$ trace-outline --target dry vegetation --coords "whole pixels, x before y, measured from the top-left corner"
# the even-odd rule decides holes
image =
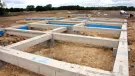
[[[102,47],[97,47],[85,44],[72,43],[68,42],[57,41],[56,44],[57,45],[53,48],[50,48],[40,44],[26,49],[23,51],[27,52],[43,56],[55,59],[62,61],[65,61],[71,63],[82,65],[88,66],[90,67],[102,69],[111,71],[113,67],[114,59],[112,55],[112,49],[110,49]]]

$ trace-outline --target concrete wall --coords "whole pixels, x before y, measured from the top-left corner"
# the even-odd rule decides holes
[[[18,50],[23,50],[25,48],[36,45],[37,44],[44,42],[52,38],[52,35],[50,34],[46,34],[38,36],[22,41],[21,41],[17,43],[12,44],[5,47],[12,48]]]
[[[8,27],[9,29],[12,28],[17,28],[22,27],[27,25],[17,25],[15,26]]]
[[[64,20],[60,20],[62,21],[57,20],[53,20],[48,22],[53,22],[66,23],[73,23],[75,24],[80,23],[85,21],[70,21],[66,20],[68,21]]]
[[[79,23],[73,26],[84,26],[86,25],[86,24],[84,21],[83,23]],[[75,27],[73,27],[73,28],[74,28]]]
[[[123,23],[128,21],[126,19],[116,18],[100,18],[88,17],[77,17],[70,19],[73,20],[79,20],[79,18],[89,18],[91,19],[86,21],[95,21],[100,22],[98,21],[103,22],[110,22],[117,23],[115,22],[119,23]]]
[[[66,31],[67,31],[67,27],[61,27],[54,29],[46,32],[46,33],[51,32],[55,32],[60,33]]]
[[[94,21],[89,21],[85,24],[104,24],[112,26],[110,25],[114,26],[112,25],[118,26],[122,26],[123,23],[116,23],[110,22],[112,23],[108,22],[104,22]]]
[[[113,71],[113,72],[117,73],[121,76],[129,76],[129,72],[128,59],[128,48],[127,35],[127,31],[122,31],[120,37],[120,39],[117,52],[114,66]],[[127,30],[127,27],[126,22],[125,25],[121,28]]]
[[[93,22],[94,21],[98,21],[107,22],[113,22],[124,23],[125,21],[125,19],[113,18],[94,18]]]
[[[46,24],[36,23],[34,24],[28,24],[29,27],[42,28],[49,28],[54,29],[59,27],[61,26],[55,26],[51,24]]]
[[[117,48],[119,40],[115,39],[104,38],[96,37],[87,36],[77,35],[67,34],[53,33],[53,35],[54,39],[64,41],[74,42],[81,43],[90,44],[98,46],[102,46],[112,48]]]
[[[5,29],[7,34],[16,35],[21,36],[32,37],[44,34],[43,32],[37,31],[25,30],[26,31],[18,29],[13,29],[9,28],[11,29]]]
[[[104,33],[111,34],[120,35],[121,31],[122,30],[116,29],[112,29],[100,28],[96,28],[88,27],[90,28],[85,27],[81,27],[78,26],[74,27],[73,26],[73,31],[82,31],[95,32]]]

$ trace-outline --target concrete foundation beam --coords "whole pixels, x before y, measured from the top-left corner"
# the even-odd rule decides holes
[[[128,22],[124,19],[118,18],[97,18],[91,17],[90,16],[90,20],[93,21],[100,22],[98,21],[103,22],[108,22],[121,23]],[[76,18],[72,18],[72,20],[79,20],[79,18],[89,18],[89,17],[74,17]]]
[[[46,34],[38,36],[22,41],[21,41],[17,43],[6,46],[6,47],[15,49],[19,50],[23,50],[25,48],[36,45],[37,44],[44,42],[52,38],[52,34]]]
[[[59,21],[61,20],[52,20],[54,21],[50,21],[48,22],[52,22],[65,23],[72,23],[77,24],[83,22],[85,21],[70,21],[66,20],[68,21],[64,20]]]
[[[27,26],[25,25],[18,25],[14,26],[8,27],[9,29],[12,28],[17,28]]]
[[[61,26],[55,26],[51,24],[46,24],[36,23],[34,24],[28,24],[29,27],[40,28],[49,28],[54,29],[59,27]]]
[[[80,27],[76,26],[78,27],[73,27],[73,31],[82,31],[95,32],[103,33],[112,34],[120,35],[121,31],[122,30],[116,29],[112,29],[100,28],[94,28],[88,27],[90,28],[84,27]]]
[[[104,24],[112,26],[110,25],[114,26],[112,25],[117,26],[123,27],[122,26],[123,23],[119,23],[113,22],[115,23],[111,22],[112,23],[108,22],[104,22],[94,21],[89,21],[85,24]]]
[[[96,37],[87,36],[77,35],[67,34],[53,33],[53,36],[55,40],[59,40],[64,41],[74,42],[83,43],[90,44],[98,46],[102,46],[112,48],[117,48],[118,46],[119,40],[115,39],[104,38]]]
[[[75,25],[73,26],[85,26],[86,23],[80,23]]]
[[[64,76],[62,75],[67,76],[114,76],[112,72],[102,70],[89,67],[82,66],[74,64],[72,64],[56,60],[45,57],[40,56],[31,54],[16,50],[10,48],[8,49],[9,48],[0,47],[0,59],[2,59],[2,60],[15,65],[23,68],[34,72],[40,74],[44,75],[45,76]]]
[[[32,37],[44,34],[43,32],[39,31],[26,30],[24,30],[9,28],[11,29],[5,29],[7,34],[16,35],[21,36]]]
[[[46,33],[49,32],[53,32],[60,33],[66,31],[67,31],[67,27],[60,27],[46,32]]]
[[[94,21],[98,21],[107,22],[111,22],[124,23],[125,21],[125,19],[115,18],[94,18],[93,22]]]
[[[127,23],[125,23],[122,25],[122,29],[123,31],[127,31]]]
[[[123,76],[129,76],[129,72],[128,63],[128,49],[127,42],[123,41],[120,41],[119,44],[117,52],[115,61],[114,65],[113,72],[118,73],[122,74],[120,75]]]
[[[120,37],[119,41],[120,39],[117,52],[115,61],[114,65],[113,72],[118,73],[122,76],[129,76],[129,72],[128,61],[128,48],[127,35],[127,31],[123,31],[122,30]],[[126,26],[128,25],[125,25],[121,28],[124,28],[125,30],[128,28]]]

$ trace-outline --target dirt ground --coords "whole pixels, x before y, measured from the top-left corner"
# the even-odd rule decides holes
[[[4,67],[0,68],[0,76],[43,76],[38,74],[37,74],[27,70],[21,68],[10,64],[6,64]]]
[[[129,68],[130,72],[130,76],[135,76],[135,34],[134,36],[135,30],[135,18],[130,18],[132,19],[128,19],[128,42],[130,50],[129,63],[129,64],[130,70]]]
[[[102,47],[97,47],[85,44],[72,43],[68,42],[57,41],[56,44],[57,45],[53,48],[50,48],[40,44],[38,45],[33,46],[24,50],[26,52],[27,52],[43,56],[51,58],[58,60],[67,62],[77,64],[91,67],[96,68],[97,68],[110,71],[112,70],[114,62],[113,53],[112,49],[110,49]],[[73,46],[75,47],[72,47]]]
[[[20,36],[13,35],[5,34],[1,36],[0,37],[0,46],[6,46],[20,41],[28,39],[28,37]]]
[[[96,11],[95,10],[91,11],[83,11],[73,10],[75,11],[66,10],[60,11],[62,10],[58,10],[56,11],[37,12],[29,12],[15,13],[11,13],[16,15],[17,16],[4,17],[0,17],[0,28],[2,28],[16,25],[25,24],[28,22],[24,22],[25,18],[32,18],[47,17],[57,16],[60,17],[66,17],[66,18],[72,13],[78,14],[82,13],[82,14],[86,13],[88,14],[92,14],[92,17],[102,17],[117,18],[125,18],[125,16],[121,16],[119,15],[119,11],[106,11],[102,10]],[[129,48],[131,49],[130,54],[129,60],[130,72],[130,76],[135,76],[135,66],[134,68],[135,60],[135,34],[134,36],[135,28],[135,18],[131,18],[133,19],[129,19],[128,24],[128,32]],[[9,64],[6,65],[1,68],[0,69],[0,76],[42,76],[40,75],[36,74],[27,70],[19,68],[19,67]],[[135,14],[135,12],[133,11],[129,11],[129,13],[131,13]],[[96,15],[100,12],[101,13],[100,15]],[[110,70],[112,69],[109,67],[110,69],[108,69],[106,70]],[[102,67],[104,66],[98,66],[102,68]],[[104,14],[108,14],[109,15],[104,15]],[[88,66],[85,64],[84,64],[84,65]],[[105,69],[107,68],[103,68],[104,69]],[[132,64],[132,68],[131,66]]]
[[[108,11],[100,10],[96,11],[98,10],[89,11],[79,10],[80,11],[76,10],[72,11],[68,10],[59,10],[55,11],[51,11],[39,12],[24,12],[18,13],[14,12],[16,13],[12,13],[10,14],[15,14],[15,16],[5,17],[0,17],[0,27],[2,28],[11,26],[23,24],[28,23],[23,21],[27,18],[36,18],[51,17],[57,17],[55,16],[59,17],[63,17],[67,18],[69,15],[74,14],[79,14],[83,13],[84,15],[84,13],[88,14],[92,14],[92,17],[102,17],[117,18],[122,18],[126,16],[121,16],[119,15],[119,11]],[[100,15],[96,15],[99,13],[100,11]],[[129,11],[132,13],[133,13],[133,11]],[[108,14],[109,15],[104,15],[104,14]]]
[[[61,17],[66,17],[67,19],[68,15],[71,15],[66,12],[68,11],[47,11],[45,12],[29,12],[19,13],[21,14],[17,13],[13,13],[18,15],[14,16],[6,17],[0,17],[0,27],[3,28],[16,25],[25,24],[29,22],[24,22],[26,18],[37,18],[50,17],[56,17],[54,16]]]

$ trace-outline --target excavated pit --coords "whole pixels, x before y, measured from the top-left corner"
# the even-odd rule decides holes
[[[91,46],[93,45],[86,44],[74,43],[70,42],[56,41],[56,44],[54,48],[51,48],[47,46],[45,46],[42,44],[40,44],[27,48],[24,49],[24,52],[26,52],[38,55],[47,57],[55,59],[61,61],[69,62],[70,63],[82,65],[95,68],[101,69],[109,71],[112,71],[114,63],[114,59],[112,55],[113,53],[112,49],[103,47]]]

